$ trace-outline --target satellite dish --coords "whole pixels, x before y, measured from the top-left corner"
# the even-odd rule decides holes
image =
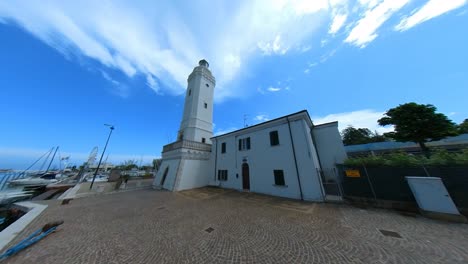
[[[95,163],[96,157],[98,152],[98,148],[97,146],[93,148],[88,158],[87,163],[88,166]]]

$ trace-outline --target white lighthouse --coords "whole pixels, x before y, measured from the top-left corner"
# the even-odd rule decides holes
[[[203,58],[188,77],[188,84],[185,98],[184,111],[176,142],[164,146],[162,153],[162,162],[153,184],[154,188],[162,188],[174,191],[189,189],[205,186],[208,184],[209,175],[211,175],[210,164],[211,142],[210,138],[213,136],[213,98],[215,83],[215,79],[209,69],[209,64]]]
[[[178,140],[186,139],[187,140],[205,143],[210,143],[210,139],[213,135],[212,131],[213,109],[213,96],[215,84],[215,79],[209,69],[209,63],[205,60],[201,60],[198,65],[188,77],[188,85],[185,98],[184,111],[183,116],[178,134]]]

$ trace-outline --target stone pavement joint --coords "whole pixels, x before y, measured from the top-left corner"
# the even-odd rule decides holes
[[[66,222],[55,232],[31,247],[8,259],[4,263],[468,263],[468,225],[436,221],[417,216],[408,217],[392,211],[377,209],[360,209],[340,204],[306,203],[254,194],[214,190],[205,188],[178,193],[152,190],[142,190],[75,199],[66,206],[60,206],[60,201],[46,201],[48,208],[25,229],[12,243],[18,242],[48,222],[61,219]],[[396,231],[402,238],[384,236],[379,230]]]

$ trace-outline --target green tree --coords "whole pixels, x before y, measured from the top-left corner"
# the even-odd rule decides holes
[[[381,134],[380,134],[376,131],[375,130],[371,137],[371,142],[382,142],[389,141],[387,137],[385,135]]]
[[[131,170],[133,168],[138,168],[137,163],[137,161],[135,160],[126,160],[118,166],[117,167],[118,169],[125,170]]]
[[[459,134],[463,134],[468,133],[468,119],[465,119],[464,121],[457,126],[457,130]]]
[[[346,129],[342,130],[341,135],[343,140],[343,144],[345,145],[349,145],[364,144],[372,142],[371,137],[372,139],[372,133],[369,129],[365,128],[355,128],[352,126],[348,126]]]
[[[410,103],[402,104],[397,107],[390,109],[386,112],[384,117],[378,120],[380,126],[394,125],[394,132],[385,133],[384,135],[397,141],[404,142],[412,141],[419,144],[423,152],[429,157],[429,150],[425,144],[426,142],[438,140],[457,134],[455,124],[451,121],[443,113],[436,113],[437,108],[435,106],[428,104],[417,104],[412,102]]]
[[[153,161],[152,162],[154,171],[158,171],[162,162],[162,159],[153,159]]]

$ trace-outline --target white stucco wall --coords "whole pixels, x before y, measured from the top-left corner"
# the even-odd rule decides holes
[[[315,148],[310,135],[310,129],[304,120],[301,119],[290,123],[294,142],[295,145],[296,157],[298,165],[299,174],[301,178],[301,185],[303,192],[304,200],[323,200],[323,193],[324,193],[319,171],[320,166]]]
[[[212,175],[212,171],[210,169],[210,160],[191,160],[185,159],[181,161],[181,170],[179,176],[179,182],[176,186],[176,190],[178,191],[196,188],[207,186],[209,181],[209,177]]]
[[[328,180],[332,180],[337,181],[336,176],[334,171],[332,171],[336,169],[336,164],[342,164],[347,157],[338,128],[338,122],[334,122],[325,124],[314,126],[312,130],[313,138],[315,142],[320,159],[321,166],[324,172],[324,177]]]
[[[180,162],[180,159],[163,159],[160,168],[157,173],[154,180],[153,185],[153,187],[158,188],[162,188],[170,190],[173,190],[174,185],[177,171],[178,171],[179,166]],[[167,167],[168,169],[168,173],[164,182],[163,186],[160,185],[164,173]]]

